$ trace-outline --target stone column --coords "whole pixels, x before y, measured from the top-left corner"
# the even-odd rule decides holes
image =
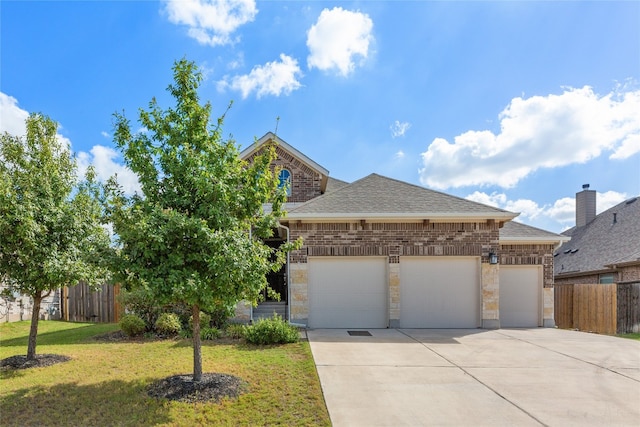
[[[499,313],[499,264],[495,264],[481,263],[481,270],[482,302],[482,328],[491,329],[496,329],[500,328]]]
[[[309,312],[308,295],[308,263],[290,263],[289,268],[291,290],[290,291],[291,300],[289,302],[292,322],[307,324]]]

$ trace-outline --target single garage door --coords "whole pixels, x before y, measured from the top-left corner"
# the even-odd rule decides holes
[[[353,257],[319,257],[308,259],[309,327],[316,328],[387,328],[387,258]]]
[[[400,326],[406,328],[477,328],[480,324],[480,286],[479,259],[475,257],[400,257],[400,291],[401,295]]]
[[[501,265],[499,278],[500,280],[499,302],[500,326],[505,328],[512,327],[536,327],[540,326],[541,312],[542,266],[505,266]]]

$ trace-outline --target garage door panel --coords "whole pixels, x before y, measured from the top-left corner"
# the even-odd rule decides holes
[[[315,328],[385,328],[387,324],[387,258],[349,257],[309,258],[309,326]]]
[[[540,320],[541,316],[541,278],[542,270],[540,266],[500,266],[500,296],[499,303],[500,321],[501,327],[537,327],[541,325]]]
[[[480,295],[479,272],[478,259],[474,257],[454,257],[450,258],[436,257],[429,257],[415,258],[408,257],[400,259],[401,316],[400,323],[401,327],[414,328],[474,328],[479,326]]]

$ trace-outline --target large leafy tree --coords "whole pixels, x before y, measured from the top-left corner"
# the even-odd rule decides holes
[[[76,163],[69,146],[57,137],[57,123],[48,117],[40,114],[31,114],[26,120],[26,137],[14,136],[5,132],[0,139],[0,275],[11,290],[30,296],[33,300],[27,359],[34,359],[36,354],[36,342],[41,303],[51,292],[63,286],[72,286],[82,281],[94,286],[103,283],[107,278],[107,271],[98,263],[109,247],[109,234],[101,224],[102,212],[95,175],[90,168],[84,182],[78,183],[76,176]]]
[[[167,87],[176,104],[174,108],[162,109],[153,98],[148,110],[140,109],[139,120],[146,132],[132,133],[130,123],[122,114],[115,114],[115,142],[122,151],[126,164],[139,178],[142,194],[126,197],[113,179],[108,187],[108,210],[118,242],[115,268],[125,285],[144,287],[162,301],[189,304],[193,316],[194,382],[202,379],[200,328],[199,313],[220,306],[229,307],[244,299],[255,303],[261,290],[266,286],[266,274],[281,267],[284,261],[284,253],[296,244],[285,245],[274,252],[261,239],[269,236],[283,212],[281,208],[286,196],[271,165],[275,157],[275,148],[271,147],[248,163],[240,159],[238,148],[233,140],[222,140],[221,131],[224,115],[213,124],[210,119],[211,104],[200,105],[197,91],[202,77],[193,63],[184,59],[173,64],[174,83]],[[272,210],[267,214],[263,209],[264,203],[272,203]]]

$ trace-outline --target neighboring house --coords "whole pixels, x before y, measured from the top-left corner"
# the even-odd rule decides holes
[[[26,320],[31,320],[33,305],[33,300],[29,296],[12,292],[6,285],[0,284],[0,322],[10,322]],[[40,318],[48,320],[60,318],[60,292],[57,290],[41,301]]]
[[[582,191],[576,194],[576,226],[564,232],[571,240],[563,244],[555,253],[554,268],[555,284],[640,283],[640,199],[633,197],[601,213],[596,216],[596,192],[589,189],[589,185],[585,184]]]
[[[512,222],[517,214],[375,174],[350,183],[330,178],[327,170],[273,134],[268,133],[240,155],[248,161],[266,144],[276,142],[278,158],[274,165],[279,168],[281,181],[289,185],[288,212],[273,242],[303,237],[303,247],[289,255],[289,262],[275,282],[290,321],[314,328],[478,328],[553,326],[553,251],[567,237]],[[251,317],[251,310],[239,306],[237,313],[239,319]]]

